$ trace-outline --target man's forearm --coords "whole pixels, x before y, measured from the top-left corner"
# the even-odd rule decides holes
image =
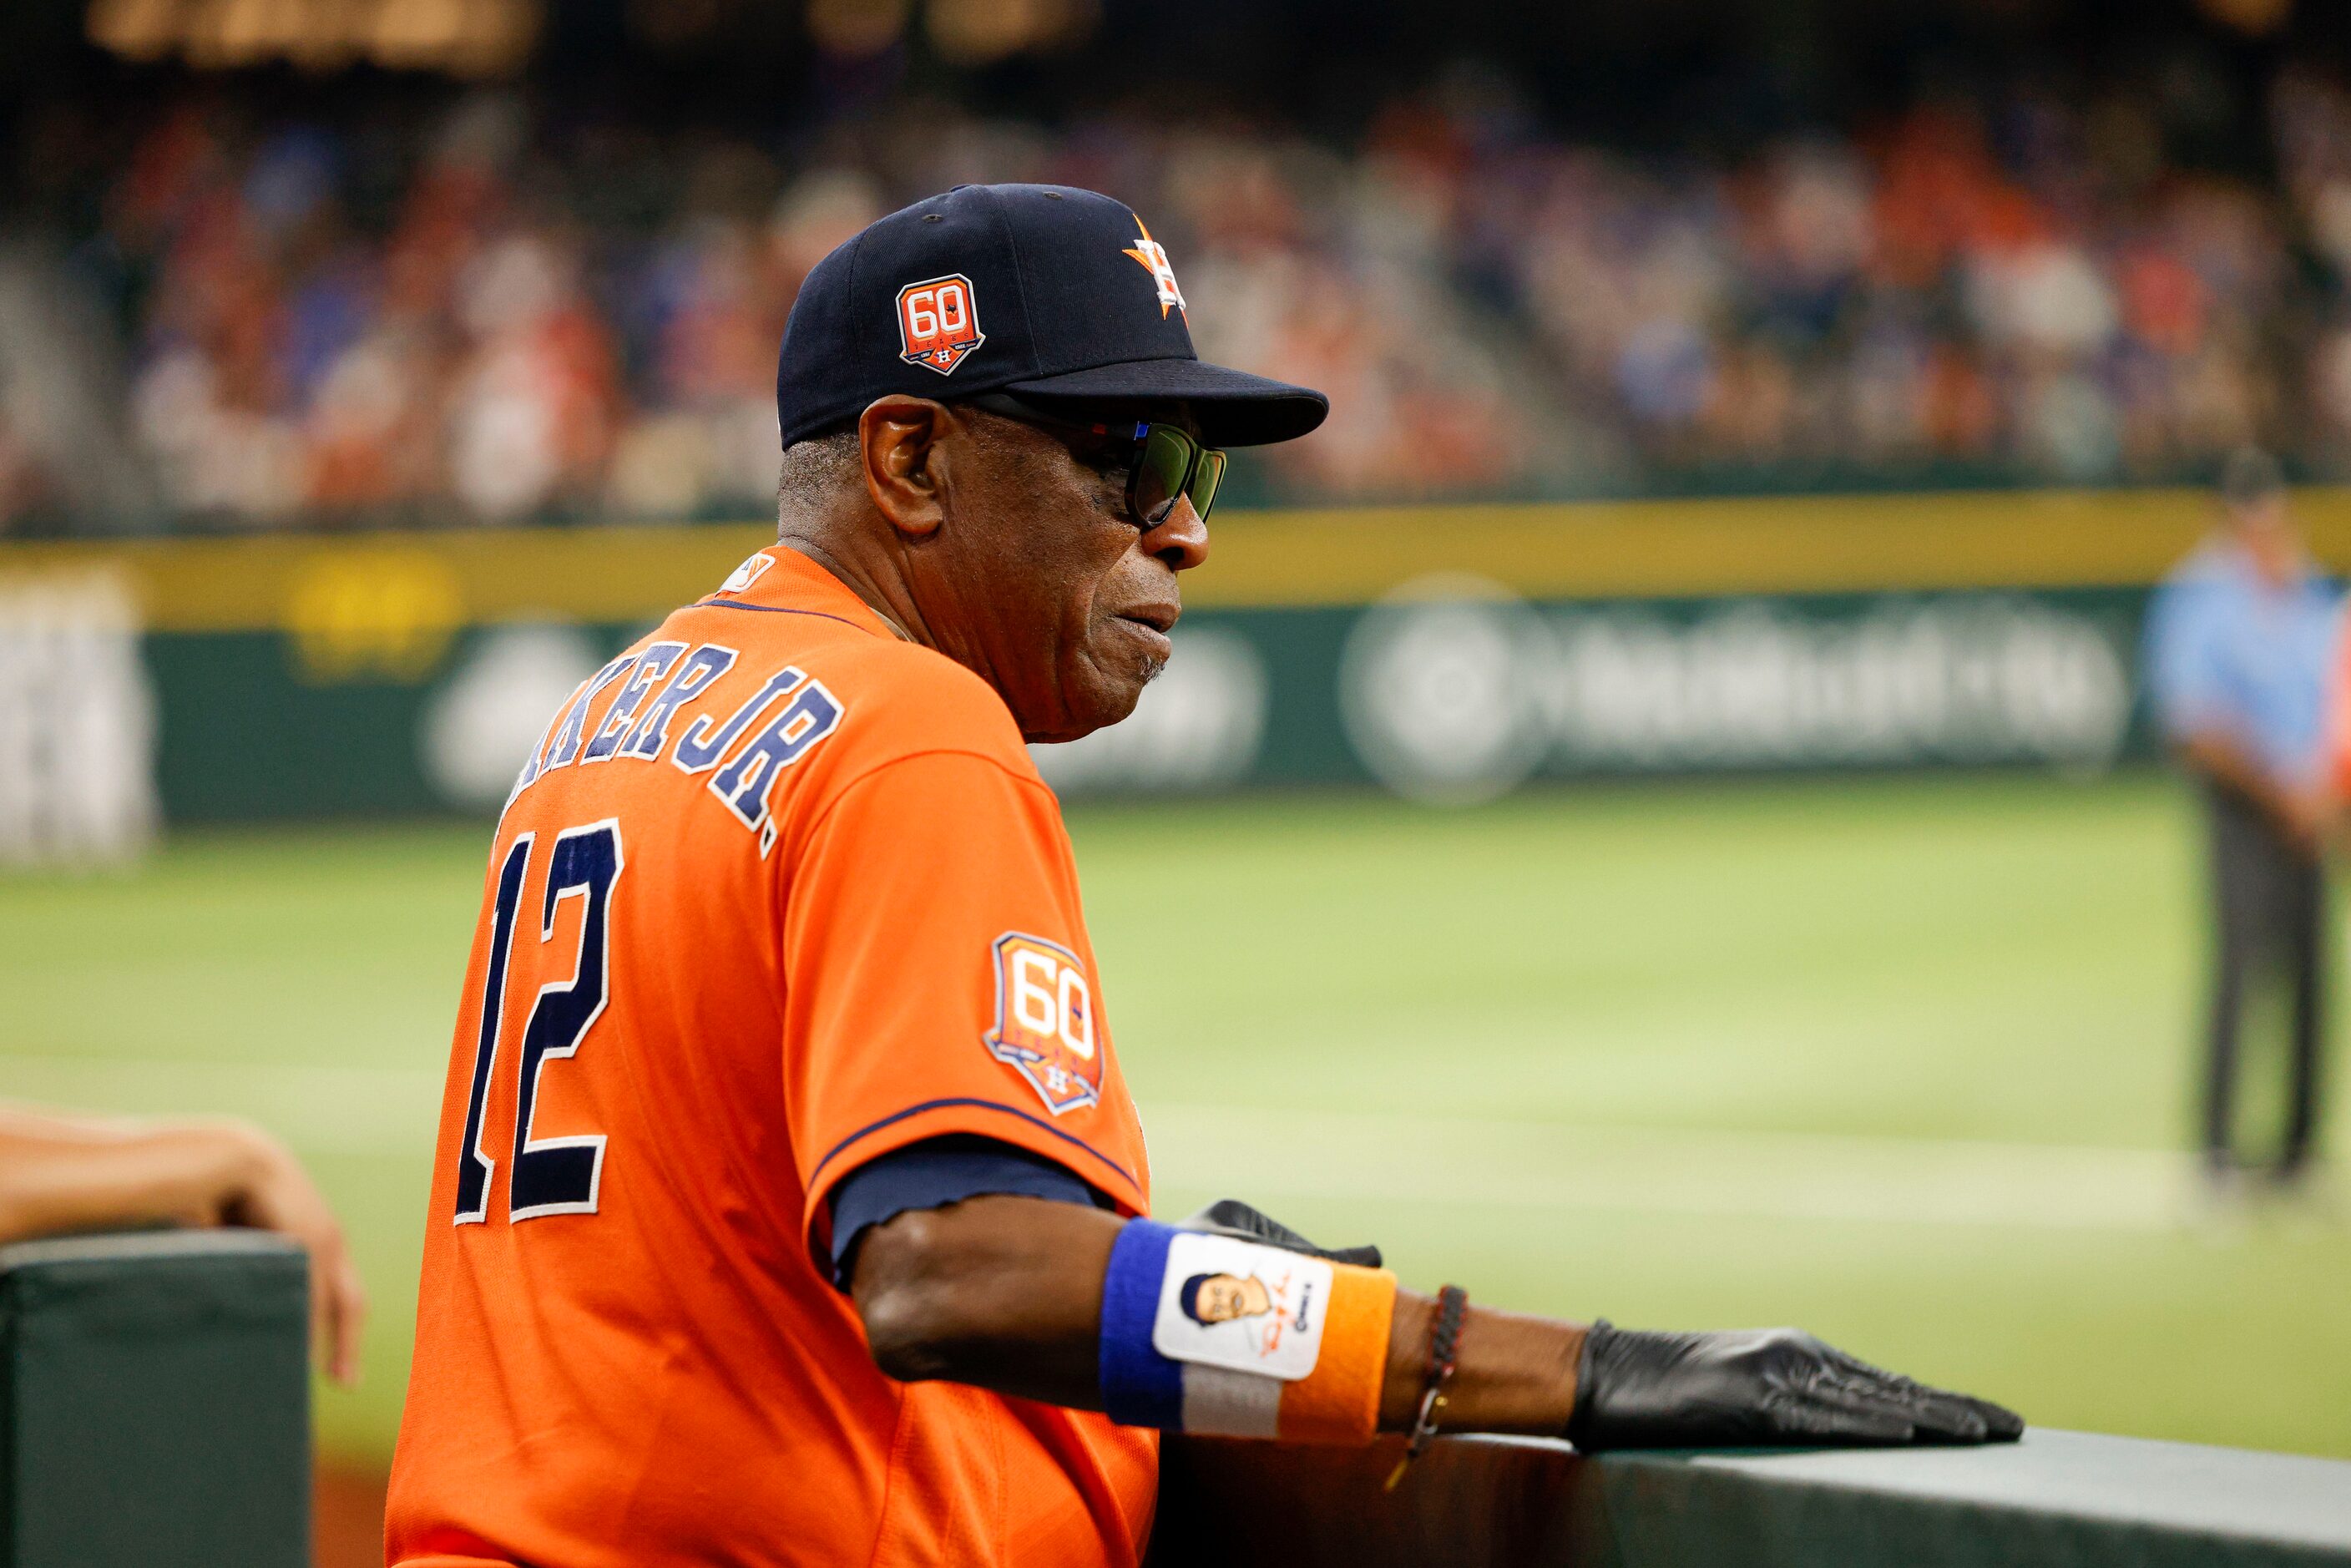
[[[365,1293],[333,1213],[290,1154],[257,1128],[231,1119],[155,1122],[55,1113],[0,1103],[0,1243],[61,1232],[161,1224],[197,1227],[234,1224],[277,1231],[301,1244],[308,1255],[314,1343],[331,1374],[346,1383],[356,1378],[360,1333],[366,1316]]]
[[[852,1287],[877,1363],[894,1378],[942,1378],[1071,1407],[1100,1410],[1099,1340],[1103,1278],[1123,1220],[1102,1211],[1027,1197],[989,1196],[935,1210],[910,1211],[869,1232],[860,1247]],[[1584,1331],[1576,1325],[1472,1307],[1461,1334],[1458,1368],[1446,1397],[1448,1429],[1552,1435],[1563,1431],[1574,1403],[1576,1365]],[[1398,1291],[1380,1408],[1382,1428],[1399,1430],[1411,1426],[1424,1388],[1435,1306],[1430,1297]]]
[[[47,1119],[11,1110],[0,1117],[0,1241],[107,1225],[216,1222],[222,1196],[239,1188],[256,1154],[225,1127],[194,1126],[152,1128],[67,1118]]]
[[[1456,1342],[1456,1369],[1435,1422],[1441,1430],[1572,1437],[1579,1447],[1964,1443],[2014,1440],[2023,1422],[1999,1406],[1922,1385],[1858,1361],[1795,1329],[1684,1334],[1621,1330],[1470,1308]],[[1031,1197],[999,1196],[904,1213],[865,1232],[853,1265],[852,1291],[877,1365],[899,1380],[946,1379],[1068,1407],[1103,1410],[1105,1285],[1128,1221],[1094,1208]],[[1413,1427],[1428,1381],[1436,1306],[1427,1297],[1395,1290],[1378,1386],[1376,1427],[1392,1432]],[[1311,1442],[1368,1437],[1374,1340],[1359,1341],[1363,1426],[1278,1427],[1280,1436]],[[1255,1404],[1224,1407],[1213,1381],[1203,1394],[1209,1429],[1268,1436]],[[1137,1411],[1164,1396],[1128,1389],[1121,1395]],[[1322,1309],[1326,1329],[1343,1297],[1336,1290]],[[1183,1429],[1194,1430],[1187,1381]]]
[[[1586,1331],[1582,1324],[1474,1307],[1469,1307],[1458,1342],[1457,1370],[1447,1389],[1442,1426],[1448,1430],[1558,1437],[1564,1431],[1575,1403],[1577,1366]],[[1437,1304],[1431,1297],[1398,1291],[1380,1415],[1382,1430],[1407,1430],[1414,1423],[1426,1382]]]

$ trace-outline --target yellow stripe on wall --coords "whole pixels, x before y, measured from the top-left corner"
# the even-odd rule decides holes
[[[169,538],[113,543],[26,543],[0,548],[0,580],[14,574],[103,567],[120,574],[139,598],[150,630],[168,632],[270,631],[302,620],[307,609],[371,581],[426,584],[452,594],[451,619],[469,623],[556,617],[619,622],[648,618],[711,591],[741,558],[773,539],[772,528],[730,525],[712,528],[612,527],[572,529],[261,536],[235,538]]]
[[[1225,602],[1361,602],[1424,572],[1465,571],[1486,576],[1530,597],[1659,596],[2152,582],[2192,544],[2209,517],[2207,499],[2194,492],[2006,494],[1758,498],[1479,507],[1444,511],[1305,512],[1270,515],[1219,538],[1201,586]]]
[[[1536,599],[2151,584],[2192,545],[2212,517],[2208,492],[2165,489],[1960,493],[1248,512],[1217,518],[1209,565],[1186,580],[1186,601],[1197,607],[1337,605],[1364,602],[1430,572],[1474,573]],[[697,527],[619,526],[580,528],[21,543],[0,546],[0,579],[99,567],[119,575],[139,599],[151,629],[171,632],[297,628],[381,587],[429,614],[475,623],[556,616],[595,622],[646,621],[711,590],[738,560],[773,538],[768,524]],[[2295,505],[2319,558],[2336,570],[2351,568],[2351,486],[2301,490]]]

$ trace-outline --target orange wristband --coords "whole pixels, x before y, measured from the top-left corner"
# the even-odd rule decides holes
[[[1334,1263],[1332,1290],[1317,1364],[1308,1377],[1281,1385],[1277,1429],[1280,1441],[1328,1446],[1366,1445],[1376,1436],[1397,1286],[1395,1275],[1385,1270]]]

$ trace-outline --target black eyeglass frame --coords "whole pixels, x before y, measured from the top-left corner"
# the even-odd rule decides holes
[[[1208,447],[1179,425],[1140,421],[1100,423],[1066,419],[1046,412],[1009,393],[988,392],[963,400],[967,405],[1052,432],[1133,443],[1136,451],[1129,465],[1125,487],[1126,508],[1146,529],[1165,522],[1178,498],[1191,499],[1196,517],[1205,522],[1226,472],[1228,455],[1224,449]],[[1139,489],[1147,468],[1152,441],[1157,439],[1173,440],[1186,455],[1182,476],[1155,516],[1146,516],[1139,504]],[[1196,495],[1204,468],[1209,469],[1205,497]]]

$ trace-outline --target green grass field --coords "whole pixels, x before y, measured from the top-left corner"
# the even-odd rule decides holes
[[[1378,1240],[1409,1282],[1458,1281],[1489,1302],[1663,1327],[1800,1322],[1875,1360],[2006,1400],[2049,1425],[2351,1456],[2351,1228],[2306,1208],[2260,1208],[2231,1227],[2193,1224],[2178,1136],[2186,1124],[2199,965],[2192,816],[2173,786],[2144,778],[2087,787],[2020,779],[1565,790],[1455,815],[1346,796],[1078,810],[1072,817],[1113,1030],[1148,1127],[1162,1211],[1245,1196],[1324,1240]],[[236,1111],[271,1124],[310,1159],[352,1228],[376,1302],[363,1388],[320,1396],[322,1437],[350,1458],[388,1455],[404,1378],[435,1102],[487,844],[478,826],[187,833],[135,875],[0,880],[0,1093],[108,1109]]]

